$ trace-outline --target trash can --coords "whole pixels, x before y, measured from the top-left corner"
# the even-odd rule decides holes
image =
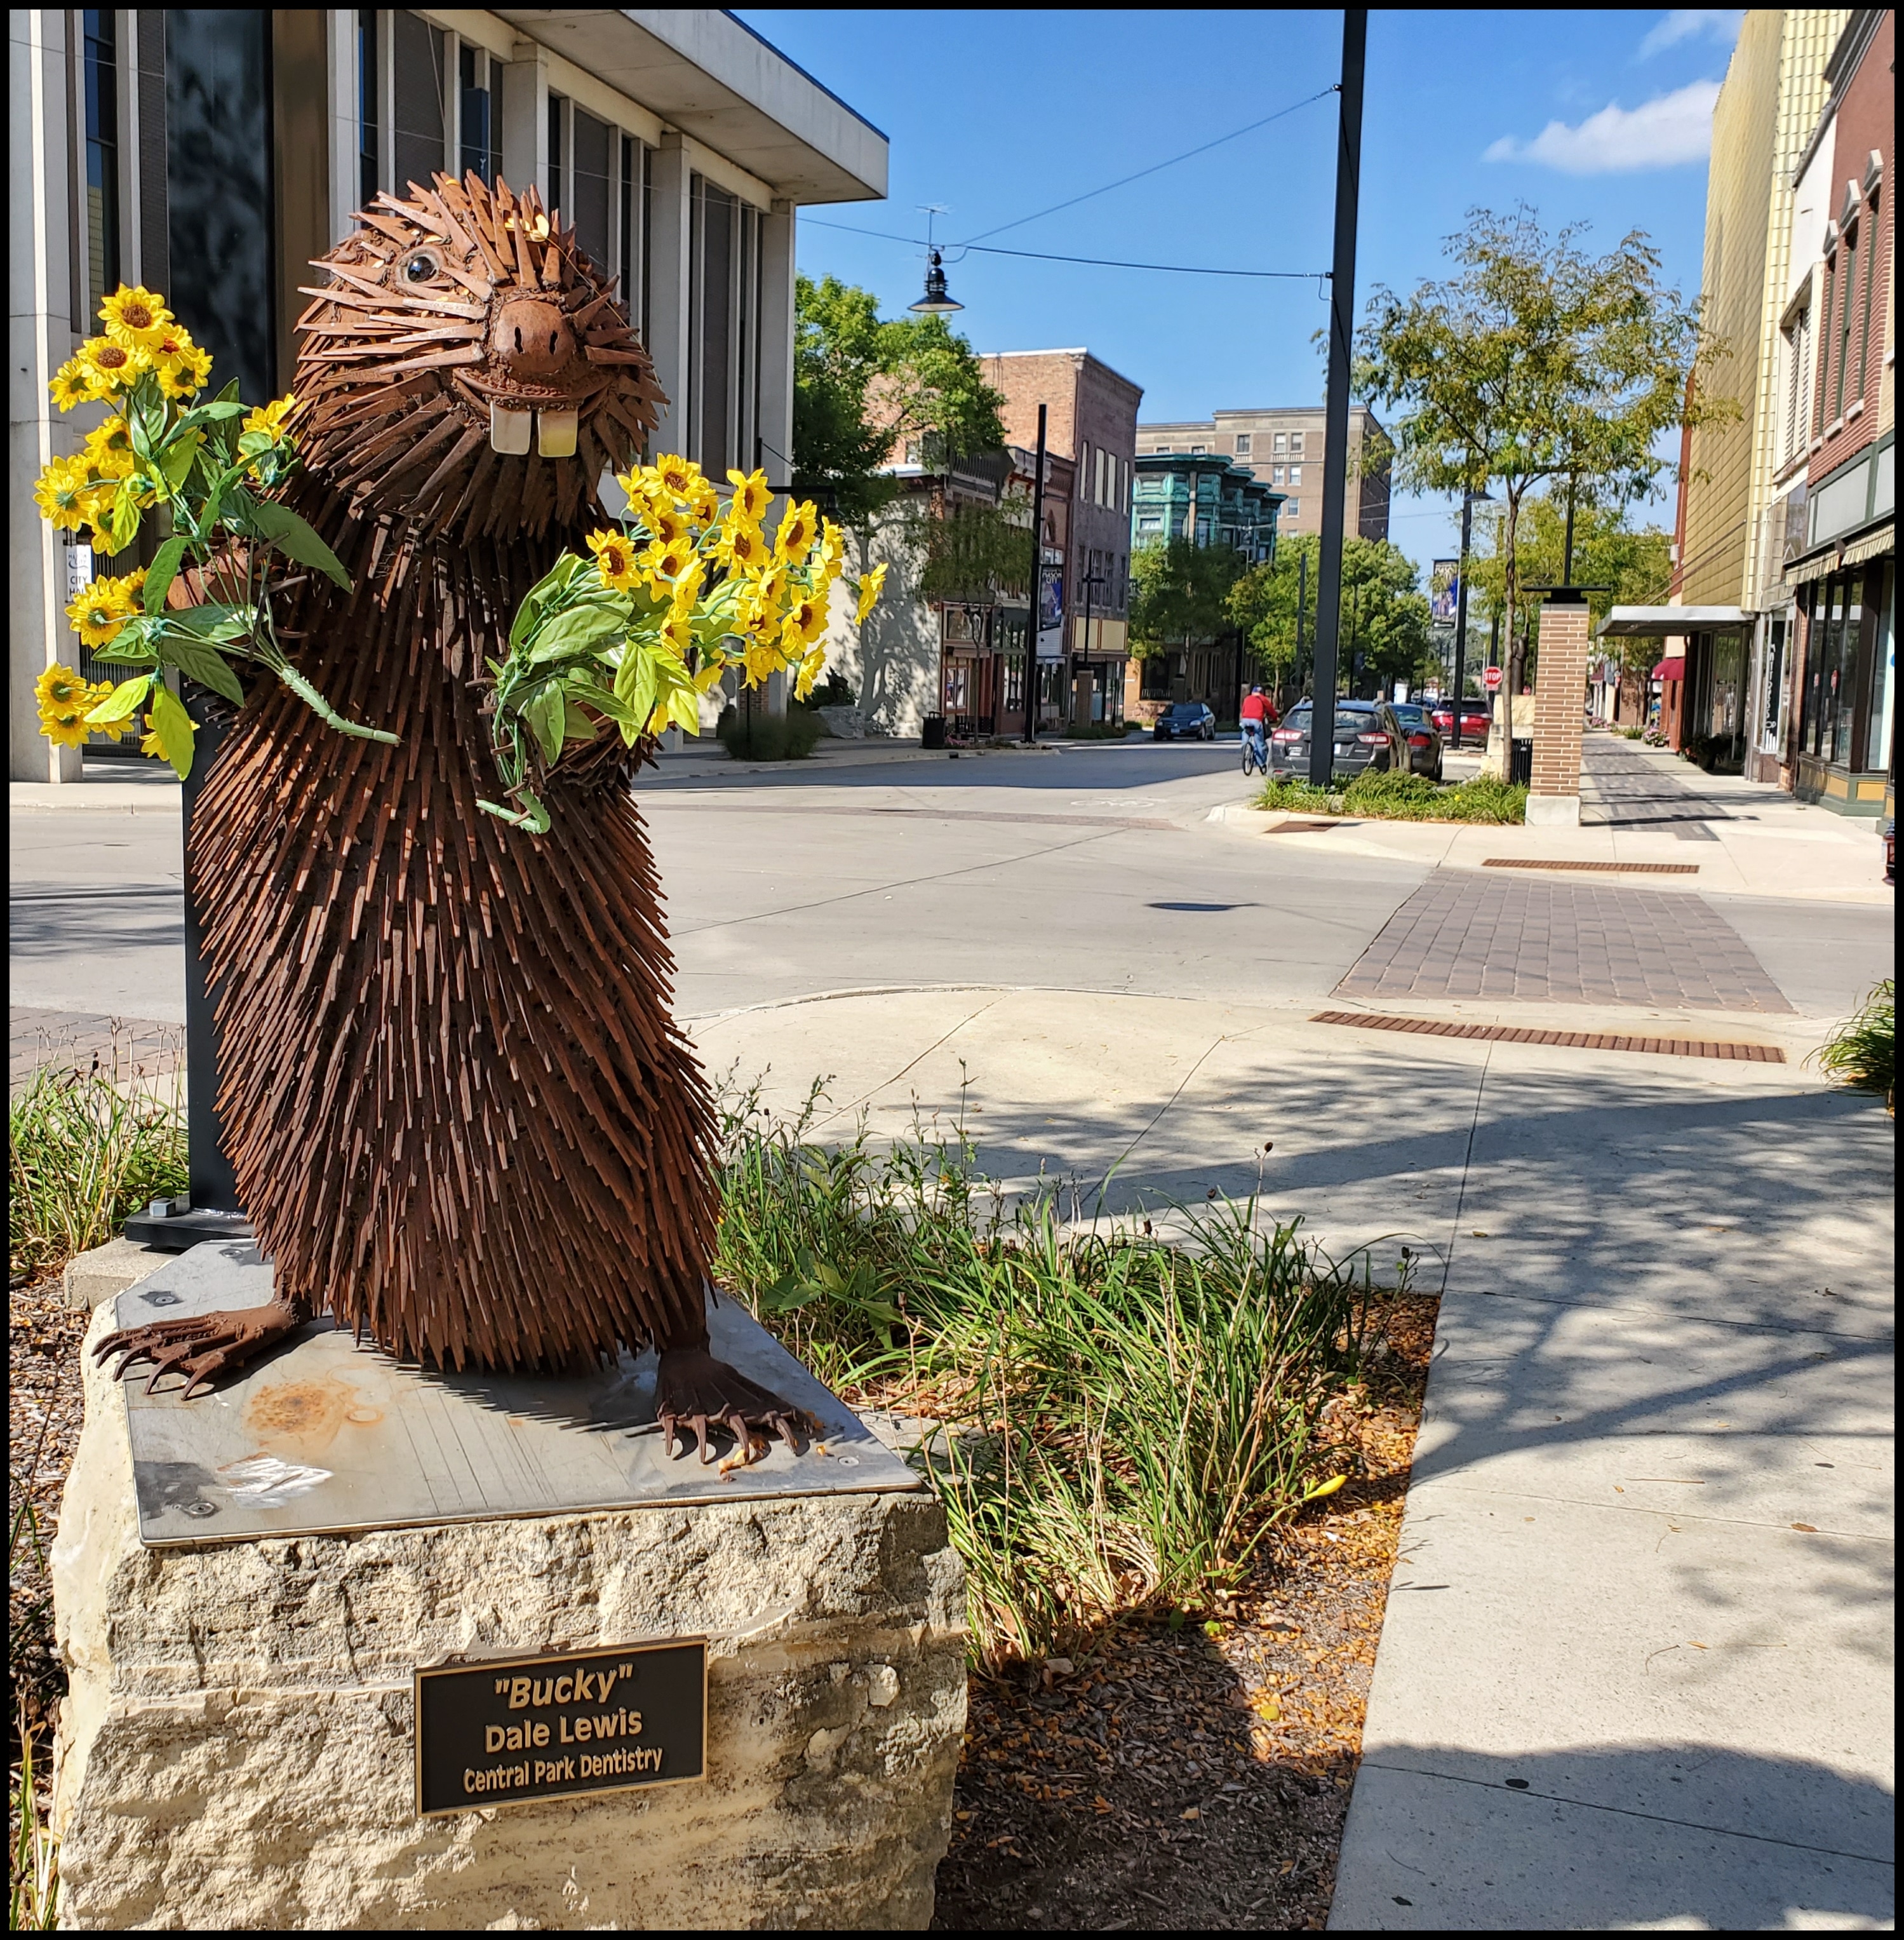
[[[1509,781],[1518,785],[1531,787],[1534,745],[1532,740],[1514,740],[1510,745]]]
[[[922,747],[927,749],[943,749],[946,745],[946,717],[940,713],[925,716],[922,724]]]

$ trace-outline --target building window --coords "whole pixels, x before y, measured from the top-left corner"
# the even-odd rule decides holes
[[[1808,414],[1806,409],[1807,386],[1809,377],[1810,317],[1808,304],[1798,312],[1783,333],[1787,365],[1784,404],[1782,419],[1781,463],[1790,462],[1804,450]]]
[[[1137,523],[1137,529],[1140,534],[1161,532],[1162,523],[1161,517],[1140,517]]]
[[[1832,409],[1832,422],[1842,419],[1846,401],[1846,384],[1852,346],[1853,327],[1857,304],[1857,230],[1855,225],[1845,233],[1840,252],[1842,284],[1838,308]]]
[[[1763,752],[1775,755],[1779,752],[1783,715],[1784,685],[1786,674],[1785,651],[1787,621],[1781,617],[1769,621],[1765,651],[1759,746]]]
[[[378,15],[376,10],[365,9],[358,12],[358,138],[360,207],[367,209],[374,203],[381,181],[379,136],[380,129]]]
[[[1305,444],[1305,435],[1302,432],[1299,431],[1290,433],[1290,450],[1292,454],[1299,456],[1303,453]]]
[[[1833,300],[1838,283],[1838,258],[1835,254],[1827,258],[1825,268],[1818,346],[1820,363],[1815,407],[1811,433],[1814,439],[1822,435],[1826,424],[1829,389],[1829,358],[1832,344]]]
[[[391,41],[394,124],[394,191],[405,195],[411,182],[428,188],[434,175],[446,168],[446,84],[444,33],[412,12],[398,11],[392,17]]]
[[[1875,196],[1869,207],[1866,219],[1874,242],[1874,252],[1866,267],[1859,332],[1859,346],[1856,393],[1860,399],[1866,395],[1868,360],[1871,329],[1873,287],[1877,279],[1878,266],[1875,246],[1883,233],[1878,221],[1878,206]]]
[[[465,41],[458,48],[460,169],[465,176],[472,172],[484,181],[492,184],[500,168],[500,142],[490,56],[483,49]]]
[[[1282,432],[1274,433],[1273,451],[1278,454],[1284,453],[1287,448],[1287,435]]]
[[[710,476],[718,477],[728,468],[751,469],[758,462],[760,230],[758,212],[696,174],[690,178],[689,450]]]
[[[1290,499],[1285,502],[1281,509],[1281,516],[1293,520],[1300,516],[1301,508],[1299,500]]]
[[[1118,510],[1129,511],[1130,499],[1132,466],[1129,460],[1121,460],[1121,493]]]
[[[567,215],[565,171],[567,98],[550,91],[547,98],[547,208],[550,213]]]
[[[645,296],[647,285],[647,147],[632,136],[623,135],[620,139],[618,269],[623,306],[630,321],[638,323],[646,340]]]
[[[612,132],[608,124],[578,106],[572,106],[571,117],[571,205],[565,218],[575,230],[578,245],[600,269],[611,265]]]
[[[1198,444],[1191,446],[1189,449],[1190,455],[1204,455],[1207,448],[1202,445]]]
[[[120,285],[119,202],[116,11],[86,10],[84,13],[86,318],[75,322],[75,328],[84,334],[105,295]]]
[[[1293,465],[1289,467],[1287,482],[1293,487],[1299,487],[1302,482],[1302,465]]]
[[[1248,433],[1236,434],[1235,440],[1235,454],[1240,457],[1248,457],[1251,455],[1252,444],[1252,435]]]

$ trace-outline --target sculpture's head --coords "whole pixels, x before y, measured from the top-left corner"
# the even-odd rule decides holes
[[[404,200],[381,194],[352,236],[315,266],[330,273],[299,324],[297,441],[307,466],[368,516],[385,515],[428,534],[540,535],[553,520],[568,526],[593,511],[602,471],[626,465],[653,425],[660,395],[650,360],[624,318],[611,279],[578,248],[574,231],[552,226],[533,190],[519,197],[498,180],[492,190],[473,174],[461,184],[442,174]]]

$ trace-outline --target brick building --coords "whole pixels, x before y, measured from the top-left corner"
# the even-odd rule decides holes
[[[1321,407],[1218,410],[1210,420],[1139,425],[1139,453],[1220,454],[1251,470],[1259,482],[1285,496],[1277,521],[1281,534],[1320,533],[1325,413]],[[1354,406],[1350,413],[1345,532],[1375,540],[1388,538],[1393,442],[1369,409]]]
[[[1062,580],[1056,593],[1062,628],[1040,626],[1040,699],[1047,721],[1061,715],[1075,726],[1122,719],[1126,665],[1131,504],[1141,389],[1083,349],[1005,352],[980,358],[984,378],[1005,400],[1001,414],[1010,444],[1034,450],[1038,406],[1047,406],[1046,450],[1068,461],[1071,474],[1063,521],[1047,523],[1053,547],[1062,552]]]

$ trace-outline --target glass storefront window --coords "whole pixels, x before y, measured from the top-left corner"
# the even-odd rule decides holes
[[[1875,576],[1869,593],[1875,620],[1869,693],[1867,746],[1862,766],[1867,770],[1887,771],[1890,764],[1894,682],[1893,675],[1894,651],[1894,568],[1887,563]]]
[[[1786,645],[1787,621],[1781,617],[1769,620],[1765,651],[1759,740],[1761,751],[1774,754],[1778,753],[1784,713],[1784,687],[1786,677]]]
[[[1856,673],[1860,635],[1862,630],[1862,586],[1860,580],[1854,579],[1838,596],[1842,602],[1842,623],[1838,629],[1838,665],[1834,670],[1834,688],[1832,697],[1829,759],[1839,764],[1851,765],[1854,754],[1852,743],[1857,716]]]
[[[87,328],[105,295],[119,285],[119,197],[117,99],[116,11],[86,10],[84,13],[85,157],[85,213],[87,304]]]

